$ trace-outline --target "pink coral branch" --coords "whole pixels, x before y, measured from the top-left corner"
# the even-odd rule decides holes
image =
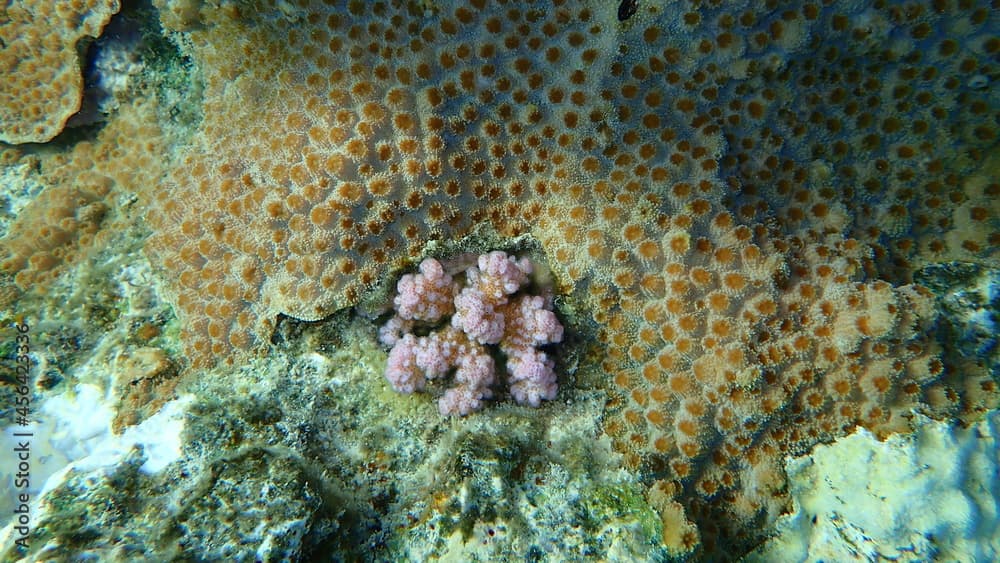
[[[503,252],[495,251],[478,257],[475,265],[466,269],[464,287],[454,280],[437,260],[428,257],[420,264],[419,273],[404,275],[397,285],[398,293],[394,300],[396,313],[379,331],[380,341],[391,348],[385,376],[395,390],[405,393],[423,390],[426,379],[439,378],[454,370],[456,386],[446,391],[437,404],[442,415],[466,415],[479,409],[493,396],[492,387],[496,379],[494,361],[488,346],[496,346],[506,357],[506,368],[511,395],[517,403],[538,407],[543,400],[552,400],[557,394],[557,381],[553,360],[536,347],[561,342],[564,330],[551,308],[551,301],[537,295],[519,294],[528,284],[533,267],[527,258],[518,259]],[[439,323],[427,336],[417,337],[411,331],[420,324]]]

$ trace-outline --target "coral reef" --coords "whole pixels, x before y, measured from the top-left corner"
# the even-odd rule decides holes
[[[464,284],[454,280],[437,260],[429,257],[420,263],[419,273],[404,275],[397,284],[398,294],[394,297],[395,313],[380,330],[380,341],[390,348],[385,375],[396,391],[410,393],[424,388],[425,380],[439,378],[455,368],[454,378],[460,384],[446,391],[438,402],[440,413],[466,415],[483,407],[484,400],[494,396],[491,387],[495,380],[494,359],[488,346],[495,345],[504,356],[510,393],[516,402],[537,407],[542,401],[555,399],[557,386],[554,361],[537,347],[562,341],[563,328],[553,312],[551,298],[519,292],[527,285],[533,264],[527,257],[516,260],[500,250],[478,256],[477,265],[464,270]],[[412,333],[417,323],[432,324],[450,320],[450,325],[418,337]]]
[[[21,214],[8,233],[7,240],[3,253],[2,271],[13,274],[16,285],[24,289],[46,286],[60,274],[65,267],[86,255],[80,249],[93,247],[108,211],[107,200],[112,182],[109,178],[92,172],[82,171],[74,181],[64,187],[44,190]]]
[[[24,414],[23,399],[15,402],[12,389],[13,373],[13,321],[30,325],[31,391],[30,415],[32,435],[31,481],[21,490],[35,498],[53,482],[75,472],[115,466],[121,455],[140,444],[144,451],[143,471],[158,471],[178,457],[185,403],[170,402],[177,397],[176,345],[163,335],[172,320],[169,306],[158,298],[148,263],[140,251],[142,237],[128,231],[109,241],[109,246],[67,276],[53,282],[43,296],[22,297],[13,307],[0,307],[0,357],[4,358],[0,386],[7,401],[0,411],[3,428],[0,441],[9,450],[18,443],[13,434],[25,428],[15,424]],[[13,464],[3,468],[2,508],[8,513],[15,498]]]
[[[18,295],[44,295],[51,284],[74,265],[92,259],[123,231],[134,226],[139,209],[133,205],[146,174],[154,174],[169,160],[164,157],[168,140],[155,120],[157,112],[156,99],[133,99],[133,104],[123,108],[119,117],[101,131],[93,142],[79,142],[66,152],[34,154],[30,151],[7,148],[3,157],[10,163],[32,166],[25,180],[44,184],[46,188],[19,211],[4,234],[0,255],[0,280]]]
[[[332,324],[299,323],[300,337],[264,361],[193,383],[182,400],[167,405],[171,420],[183,426],[183,433],[156,420],[142,426],[154,437],[183,444],[168,466],[148,467],[151,458],[162,458],[152,446],[114,451],[122,458],[111,464],[106,444],[89,448],[105,454],[78,459],[74,469],[49,482],[36,508],[28,552],[16,552],[6,540],[0,558],[39,561],[85,555],[102,560],[221,558],[237,560],[305,560],[330,557],[359,560],[451,558],[466,561],[511,560],[528,554],[537,559],[570,560],[583,556],[605,560],[640,560],[659,552],[660,519],[644,498],[644,488],[631,473],[622,471],[599,422],[605,396],[598,390],[567,389],[562,400],[527,417],[519,407],[502,404],[456,426],[425,402],[386,399],[395,395],[379,381],[383,352],[371,336],[370,321],[341,315]],[[71,419],[73,412],[52,417]]]
[[[997,218],[989,206],[995,129],[982,123],[996,92],[964,86],[987,69],[999,46],[989,32],[997,16],[987,9],[947,3],[939,9],[798,4],[780,7],[643,4],[623,23],[609,3],[504,4],[473,1],[420,6],[404,2],[288,3],[277,9],[199,5],[196,25],[176,26],[205,75],[205,122],[151,207],[150,255],[176,283],[171,289],[193,367],[240,362],[265,345],[279,314],[313,321],[353,302],[390,272],[423,255],[428,241],[461,239],[476,227],[508,236],[529,233],[540,242],[563,292],[589,307],[606,352],[603,364],[611,394],[605,427],[630,467],[643,471],[700,526],[705,547],[752,545],[757,524],[773,520],[787,505],[779,459],[862,425],[882,436],[901,428],[906,413],[922,404],[942,414],[962,407],[967,391],[937,382],[944,369],[927,331],[935,320],[928,292],[907,284],[913,263],[956,253],[979,261],[994,257]],[[975,229],[950,218],[956,212],[973,218]],[[957,244],[935,245],[941,229]],[[940,158],[931,150],[952,139]],[[917,198],[923,185],[937,197]],[[820,104],[837,108],[826,120]],[[941,36],[958,25],[968,33]]]
[[[84,86],[80,62],[81,42],[86,38],[96,38],[111,18],[120,8],[120,0],[87,0],[59,3],[38,0],[14,3],[4,8],[0,27],[0,66],[6,79],[0,85],[0,141],[7,143],[47,142],[61,132],[68,119],[81,108]]]
[[[104,103],[75,115],[77,120],[108,119],[103,126],[89,137],[85,128],[73,134],[80,138],[66,140],[65,144],[0,146],[0,161],[8,173],[18,170],[18,175],[4,177],[2,198],[16,215],[0,224],[0,304],[45,294],[51,283],[75,265],[87,262],[126,229],[136,227],[155,178],[160,177],[173,156],[169,147],[187,134],[186,126],[198,116],[189,103],[199,90],[170,41],[160,35],[157,22],[148,21],[156,12],[148,7],[145,21],[133,5],[127,13],[118,15],[108,31],[118,30],[114,37],[103,37],[94,45],[96,59],[87,93],[96,97],[109,96]],[[127,68],[105,61],[127,59]],[[121,104],[110,116],[112,104]],[[82,114],[98,112],[100,116]],[[46,186],[39,194],[38,186]]]
[[[637,507],[641,530],[652,531],[647,508],[658,511],[660,540],[670,553],[731,559],[756,546],[791,501],[781,460],[865,426],[879,439],[907,429],[914,412],[970,418],[997,404],[997,387],[986,361],[966,362],[953,344],[940,349],[934,323],[977,330],[981,317],[962,322],[945,299],[918,285],[924,265],[970,263],[995,271],[1000,247],[997,66],[999,10],[963,0],[873,3],[627,2],[621,18],[614,2],[361,1],[253,0],[242,2],[156,0],[162,23],[180,49],[172,83],[200,84],[186,100],[151,87],[125,105],[97,132],[70,148],[5,150],[4,163],[19,162],[46,190],[21,211],[4,238],[0,298],[4,304],[92,267],[88,258],[129,224],[151,231],[145,248],[176,314],[184,352],[163,351],[190,376],[230,376],[265,350],[294,342],[293,319],[315,322],[386,289],[384,284],[441,245],[482,252],[521,234],[536,241],[552,271],[561,318],[594,342],[579,346],[580,378],[561,386],[560,395],[588,383],[600,398],[601,444],[610,444],[643,487],[624,484],[597,506]],[[458,515],[461,540],[488,531],[495,514],[451,491],[430,496],[445,503],[421,513]],[[473,497],[495,499],[510,517],[533,523],[514,491],[490,492],[486,469],[502,465],[501,476],[531,488],[523,467],[487,461]],[[416,414],[421,425],[394,418],[395,428],[427,429],[422,402],[362,387],[371,403]],[[395,525],[435,537],[426,554],[442,553],[452,536],[396,514]],[[414,508],[386,485],[365,481],[385,495],[371,500],[370,510]],[[358,401],[311,415],[357,425]],[[324,466],[358,476],[376,455]],[[171,385],[139,389],[133,402],[166,398]],[[495,416],[513,432],[506,404],[455,425]],[[291,430],[307,451],[312,421]],[[469,378],[485,379],[484,358]],[[532,413],[542,419],[562,404]],[[509,540],[495,551],[512,554]]]

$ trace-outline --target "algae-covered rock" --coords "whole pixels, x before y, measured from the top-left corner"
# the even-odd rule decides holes
[[[817,447],[812,454],[788,460],[787,467],[795,510],[777,522],[778,535],[746,559],[752,561],[991,561],[1000,556],[1000,527],[995,500],[1000,481],[1000,463],[996,454],[1000,415],[996,410],[983,421],[969,428],[918,418],[914,435],[894,436],[882,443],[863,429],[830,445]]]
[[[529,561],[598,560],[641,560],[652,556],[665,557],[660,519],[645,498],[644,489],[633,476],[621,470],[607,440],[600,437],[595,416],[603,403],[602,394],[570,391],[568,403],[539,411],[520,407],[501,406],[492,416],[476,416],[454,424],[437,442],[418,471],[415,489],[402,489],[397,509],[411,515],[406,531],[394,538],[389,550],[413,561],[437,557],[465,561],[525,560]]]
[[[45,496],[27,539],[28,549],[8,548],[3,560],[19,558],[30,561],[77,560],[81,557],[104,561],[235,560],[277,561],[298,559],[316,545],[309,545],[309,539],[324,538],[338,529],[335,514],[327,510],[319,482],[307,472],[303,463],[293,453],[276,448],[250,447],[227,453],[194,470],[150,476],[140,470],[147,458],[138,446],[116,466],[92,472],[77,471]]]

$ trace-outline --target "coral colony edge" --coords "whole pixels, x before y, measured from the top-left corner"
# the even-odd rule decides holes
[[[996,465],[1000,227],[1000,5],[986,1],[654,1],[24,0],[0,9],[0,276],[3,520],[0,560],[514,561],[819,560],[996,560]]]

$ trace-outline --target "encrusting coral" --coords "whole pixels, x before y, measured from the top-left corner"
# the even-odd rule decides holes
[[[0,70],[6,78],[0,82],[0,141],[8,143],[47,142],[61,132],[67,120],[80,109],[84,90],[80,58],[82,49],[79,43],[87,37],[96,38],[120,7],[119,0],[78,0],[63,2],[51,2],[47,0],[13,2],[4,8],[0,20]]]
[[[380,341],[391,348],[385,375],[396,391],[410,393],[424,388],[425,380],[442,377],[455,367],[455,380],[460,384],[448,390],[438,402],[440,413],[465,415],[482,408],[484,400],[493,396],[491,387],[495,380],[495,365],[488,346],[495,344],[504,355],[510,393],[516,402],[536,407],[544,400],[554,399],[557,389],[554,361],[536,347],[562,341],[563,327],[552,311],[551,297],[517,293],[527,285],[533,264],[526,258],[516,260],[503,252],[495,251],[478,257],[477,264],[466,269],[464,286],[452,278],[437,259],[429,258],[421,262],[418,274],[405,274],[397,284],[398,294],[394,297],[395,314],[380,330]],[[416,337],[412,332],[418,323],[432,325],[444,320],[451,323],[425,336]]]
[[[603,363],[612,396],[605,428],[629,463],[659,481],[660,498],[676,498],[711,550],[714,537],[745,538],[757,521],[775,518],[786,502],[777,459],[859,425],[890,433],[909,409],[924,403],[942,411],[977,401],[935,382],[944,370],[926,333],[934,318],[927,291],[874,280],[881,266],[892,280],[915,253],[953,252],[984,260],[991,250],[974,241],[949,250],[923,241],[938,227],[944,201],[983,201],[997,186],[988,182],[963,190],[961,178],[985,164],[982,154],[996,143],[995,130],[979,118],[994,93],[955,88],[988,69],[999,45],[988,33],[996,13],[946,1],[935,8],[731,4],[643,3],[627,22],[618,22],[613,2],[499,3],[344,2],[201,6],[199,26],[183,25],[191,56],[205,69],[205,121],[187,156],[156,195],[149,253],[169,274],[193,365],[239,360],[266,342],[278,313],[314,320],[352,303],[387,273],[421,256],[428,240],[459,238],[485,224],[504,237],[529,233],[540,241],[561,288],[589,303],[607,353]],[[968,148],[963,159],[941,159],[913,168],[945,132]],[[977,238],[996,239],[996,216],[985,210]],[[948,197],[922,202],[913,186],[923,180]],[[968,29],[959,43],[934,31],[956,24]],[[802,113],[832,97],[839,115]],[[892,33],[892,50],[879,50],[874,33]],[[819,40],[829,47],[817,61],[813,53]],[[939,58],[951,74],[934,74]],[[883,208],[895,221],[875,219]],[[892,117],[875,119],[880,106]]]
[[[751,546],[787,501],[779,459],[862,425],[882,436],[897,429],[912,407],[938,412],[978,409],[995,401],[996,383],[977,372],[954,384],[928,332],[935,318],[930,294],[909,282],[916,264],[945,260],[996,261],[1000,239],[996,201],[997,89],[981,87],[996,71],[998,11],[963,0],[872,4],[643,2],[627,21],[618,21],[615,2],[308,2],[208,3],[156,0],[204,79],[203,122],[166,180],[134,189],[151,195],[148,253],[168,280],[192,368],[240,362],[265,346],[279,313],[311,321],[357,302],[377,282],[425,255],[429,241],[462,238],[476,228],[508,237],[528,233],[540,242],[561,292],[588,306],[600,341],[609,400],[604,427],[628,465],[642,472],[669,528],[663,538],[681,552],[700,539],[707,550]]]
[[[146,177],[160,172],[167,161],[164,156],[166,139],[154,118],[158,112],[155,99],[136,99],[99,133],[93,142],[80,142],[64,153],[35,155],[26,147],[9,147],[0,152],[0,164],[22,167],[31,180],[47,187],[20,210],[10,224],[0,244],[0,284],[12,294],[12,300],[22,295],[45,295],[52,282],[73,265],[87,262],[132,221],[136,210],[120,204],[147,190]]]

